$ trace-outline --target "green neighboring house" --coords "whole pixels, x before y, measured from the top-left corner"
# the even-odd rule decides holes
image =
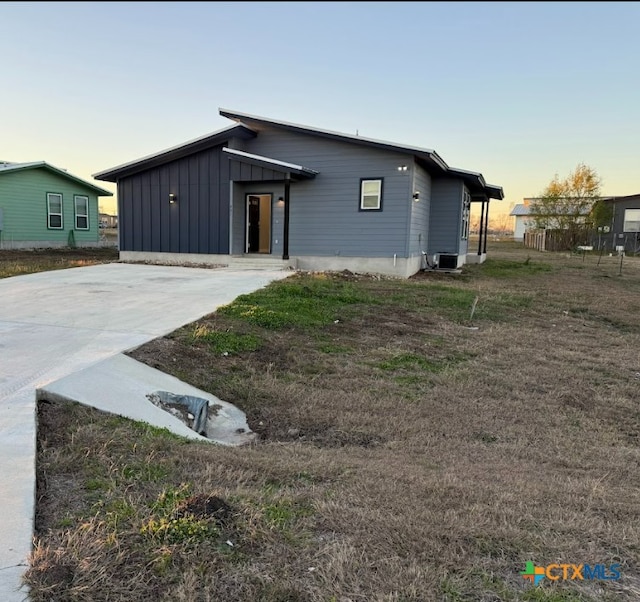
[[[98,196],[114,196],[111,192],[96,186],[46,162],[18,163],[0,162],[0,249],[23,248],[40,248],[74,246],[99,246],[100,235],[98,211]]]

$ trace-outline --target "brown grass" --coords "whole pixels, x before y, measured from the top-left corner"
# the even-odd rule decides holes
[[[45,271],[113,262],[118,260],[118,252],[116,248],[105,247],[103,248],[66,248],[23,250],[0,250],[0,278],[15,276]]]
[[[27,577],[34,600],[336,601],[629,601],[639,599],[639,510],[640,260],[627,258],[619,277],[617,258],[586,257],[530,252],[517,245],[493,243],[488,264],[467,267],[460,277],[421,274],[406,282],[348,274],[325,277],[332,287],[347,287],[372,301],[340,306],[326,325],[266,329],[220,312],[133,351],[131,355],[244,408],[261,442],[250,447],[230,448],[192,443],[82,407],[42,403],[39,409],[38,497],[36,547]],[[545,582],[534,588],[519,575],[529,559],[539,565],[554,563],[621,564],[621,581]],[[229,332],[258,338],[259,349],[224,355],[198,333]],[[165,518],[186,521],[151,537],[144,528]],[[222,513],[185,512],[185,508],[207,508],[207,498]],[[311,289],[322,275],[293,277]],[[467,301],[477,298],[477,311],[470,321]]]

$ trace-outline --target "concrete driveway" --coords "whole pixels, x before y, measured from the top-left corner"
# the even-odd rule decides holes
[[[35,492],[35,459],[36,449],[35,394],[36,389],[126,350],[131,349],[199,318],[230,302],[239,295],[257,290],[271,282],[289,276],[288,271],[209,269],[114,263],[33,274],[0,280],[0,558],[0,601],[9,602],[25,600],[28,592],[20,589],[20,577],[26,569],[32,541]]]

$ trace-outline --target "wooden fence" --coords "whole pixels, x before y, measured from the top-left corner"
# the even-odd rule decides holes
[[[561,251],[572,250],[578,245],[587,245],[591,244],[592,238],[592,234],[591,230],[584,229],[579,231],[560,229],[542,229],[540,230],[527,230],[524,234],[524,246],[530,248],[540,251]]]

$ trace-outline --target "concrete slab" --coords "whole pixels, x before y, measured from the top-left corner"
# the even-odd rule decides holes
[[[212,312],[242,294],[252,292],[274,281],[291,275],[290,271],[241,270],[123,264],[104,264],[20,276],[0,280],[0,472],[2,480],[0,497],[0,600],[7,602],[23,601],[28,594],[20,587],[20,578],[26,566],[32,543],[35,491],[35,390],[166,333]]]
[[[78,402],[117,415],[148,423],[159,428],[165,428],[178,435],[205,442],[236,446],[252,442],[255,438],[247,423],[245,414],[235,406],[176,378],[139,362],[125,355],[119,354],[36,390],[36,398],[52,400],[60,399]],[[156,391],[166,391],[180,395],[189,395],[209,400],[211,408],[218,406],[217,415],[210,418],[207,430],[207,438],[198,434],[173,415],[153,404],[146,396]]]

